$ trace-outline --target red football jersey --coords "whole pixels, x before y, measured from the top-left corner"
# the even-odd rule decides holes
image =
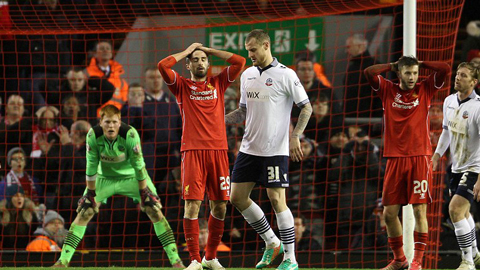
[[[169,57],[161,61],[158,66],[161,73],[168,87],[175,96],[180,109],[183,125],[183,130],[181,144],[181,151],[192,150],[228,150],[227,138],[226,135],[224,94],[229,85],[234,81],[243,68],[242,59],[240,56],[233,55],[228,61],[233,63],[233,65],[224,69],[220,74],[212,77],[207,77],[206,81],[200,82],[195,82],[181,76],[176,72],[170,69],[176,62],[173,57]]]
[[[380,82],[377,94],[382,100],[384,111],[384,157],[405,157],[425,155],[432,155],[432,149],[429,137],[429,119],[428,115],[432,97],[441,87],[437,88],[434,83],[435,81],[435,75],[433,74],[416,85],[414,89],[405,91],[400,89],[399,85],[392,82],[379,75]]]

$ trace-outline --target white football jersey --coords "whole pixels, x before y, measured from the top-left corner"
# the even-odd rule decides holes
[[[480,97],[473,92],[467,101],[459,102],[456,93],[448,96],[445,100],[443,106],[443,128],[449,131],[450,147],[450,151],[452,159],[452,171],[455,173],[462,173],[468,171],[480,173]]]
[[[308,97],[304,88],[293,70],[280,63],[274,58],[273,62],[262,70],[253,66],[245,70],[241,77],[241,90],[240,107],[247,108],[245,133],[241,145],[240,151],[247,154],[266,157],[282,155],[289,156],[289,131],[291,110],[294,102],[298,107],[309,102]]]

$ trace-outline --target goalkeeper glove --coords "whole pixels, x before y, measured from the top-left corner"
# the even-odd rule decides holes
[[[150,189],[147,187],[145,188],[140,190],[141,200],[141,202],[140,207],[143,212],[145,212],[145,208],[148,206],[150,207],[157,212],[161,210],[162,206],[160,202],[160,198],[156,195],[152,193]]]
[[[78,201],[78,206],[76,211],[81,215],[85,214],[89,208],[92,208],[95,214],[98,213],[98,207],[95,198],[96,195],[95,190],[92,190],[88,189],[86,194]]]

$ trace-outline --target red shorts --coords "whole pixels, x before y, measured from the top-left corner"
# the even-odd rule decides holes
[[[221,200],[225,201],[229,200],[230,192],[229,162],[228,161],[227,150],[190,150],[182,152],[181,172],[182,176],[182,198],[185,200],[199,200],[203,201],[205,196],[205,190],[207,193],[209,200]]]
[[[382,201],[383,205],[397,205],[416,204],[431,203],[432,199],[429,189],[429,184],[433,176],[432,165],[429,156],[417,156],[413,157],[398,157],[388,158],[386,166],[384,181]]]

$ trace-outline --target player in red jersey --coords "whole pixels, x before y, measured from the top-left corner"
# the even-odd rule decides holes
[[[430,158],[432,151],[429,136],[429,128],[428,113],[432,98],[437,91],[443,87],[450,69],[447,63],[427,61],[419,62],[415,57],[403,56],[396,63],[372,65],[363,71],[372,88],[382,100],[384,112],[384,156],[388,158],[385,175],[383,190],[384,215],[389,239],[389,246],[393,249],[394,259],[384,270],[394,270],[408,268],[412,270],[422,269],[421,265],[428,235],[428,224],[426,215],[427,205],[431,200],[428,186],[432,175],[432,170]],[[398,217],[400,206],[412,203],[415,217],[415,228],[414,237],[415,247],[413,260],[409,267],[403,249],[402,225]],[[400,83],[396,84],[385,78],[379,74],[388,71],[396,72]],[[424,80],[418,82],[419,67],[435,71]]]
[[[201,270],[202,266],[213,270],[224,269],[216,258],[217,248],[223,235],[226,210],[226,205],[230,195],[230,187],[229,166],[227,154],[228,147],[226,133],[225,118],[224,94],[228,86],[238,77],[246,62],[245,58],[232,53],[205,47],[199,43],[193,43],[184,51],[170,56],[158,62],[158,68],[168,87],[175,96],[181,112],[183,124],[183,131],[181,143],[182,161],[181,165],[182,183],[182,196],[185,201],[184,225],[185,237],[191,260],[188,270]],[[198,215],[202,200],[204,199],[205,190],[209,198],[211,211],[208,223],[208,237],[205,255],[201,260],[199,249],[199,230]],[[206,76],[209,66],[208,55],[213,55],[226,60],[231,64],[218,75],[211,77]],[[186,79],[171,69],[176,63],[186,57],[186,67],[190,72],[192,78]]]

